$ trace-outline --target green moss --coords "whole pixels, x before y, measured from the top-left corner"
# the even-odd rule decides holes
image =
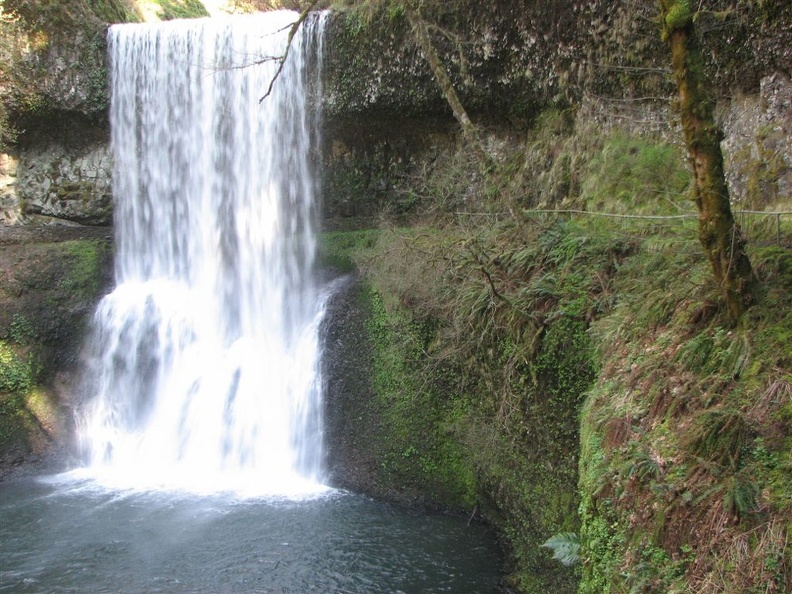
[[[649,137],[631,137],[619,132],[614,132],[605,137],[602,147],[588,165],[581,191],[581,198],[589,210],[636,214],[644,213],[659,214],[678,214],[682,211],[689,211],[693,208],[684,198],[685,191],[689,186],[691,178],[684,156],[678,147]]]
[[[374,247],[379,231],[375,230],[360,230],[358,231],[349,231],[327,232],[320,234],[317,251],[317,265],[321,268],[333,269],[342,273],[352,272],[356,268],[355,261],[363,253],[370,250]]]
[[[675,30],[684,28],[690,25],[693,19],[693,12],[691,8],[689,0],[675,0],[667,10],[664,18],[665,28],[669,33]]]
[[[94,299],[101,289],[104,282],[103,267],[106,264],[110,247],[106,241],[98,240],[80,241],[66,242],[64,246],[66,257],[66,264],[67,274],[61,279],[61,287],[73,295],[83,299]]]
[[[374,348],[373,376],[372,381],[383,423],[379,439],[384,479],[389,482],[394,490],[408,490],[425,499],[427,503],[453,509],[472,509],[477,502],[475,474],[469,451],[454,436],[454,430],[467,413],[464,398],[439,391],[440,378],[436,372],[430,380],[421,370],[423,354],[433,338],[433,325],[430,320],[418,321],[402,310],[388,310],[379,294],[372,291],[368,295],[372,314],[366,326]]]
[[[159,15],[162,20],[169,20],[187,18],[197,18],[210,16],[208,12],[200,0],[154,0],[160,6],[161,10]]]
[[[136,4],[135,0],[87,0],[88,4],[95,15],[104,22],[111,23],[140,22],[142,19]]]
[[[4,341],[0,341],[0,393],[25,392],[30,389],[34,381],[36,366],[34,357],[18,349],[13,348]]]

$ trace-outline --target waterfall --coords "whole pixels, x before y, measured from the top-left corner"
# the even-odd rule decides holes
[[[319,83],[323,16],[305,21],[294,38],[286,62],[268,97],[261,100],[276,72],[296,13],[281,11],[257,15],[112,26],[108,35],[111,69],[111,133],[116,240],[116,288],[97,306],[86,381],[92,397],[81,423],[80,437],[87,460],[87,472],[108,483],[136,487],[285,494],[316,488],[321,481],[322,433],[318,330],[325,305],[313,278],[316,183],[310,156],[316,133],[316,110],[310,110],[306,99]]]

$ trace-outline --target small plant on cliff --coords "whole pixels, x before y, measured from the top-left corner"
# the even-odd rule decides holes
[[[36,333],[34,328],[30,321],[24,316],[20,314],[14,314],[9,327],[8,335],[11,340],[18,345],[26,345],[32,342],[36,337]]]
[[[12,348],[5,343],[0,341],[0,393],[26,392],[30,388],[33,382],[33,360],[31,355],[26,356],[18,354],[16,350]]]
[[[566,566],[571,566],[575,564],[579,561],[579,553],[580,545],[578,537],[575,533],[567,532],[554,535],[540,546],[553,550],[553,558],[559,561]]]

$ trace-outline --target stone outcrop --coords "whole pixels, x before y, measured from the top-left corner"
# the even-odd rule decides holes
[[[109,225],[112,221],[111,175],[112,165],[106,127],[81,120],[74,122],[62,122],[56,133],[28,135],[19,148],[19,159],[25,166],[18,167],[15,194],[26,215],[38,215],[75,223],[94,225]]]
[[[382,489],[375,484],[378,464],[377,453],[363,444],[377,443],[371,434],[377,431],[378,421],[373,417],[368,405],[373,397],[371,378],[372,347],[364,324],[370,313],[363,306],[359,279],[349,276],[337,282],[339,286],[329,300],[322,328],[323,346],[322,375],[325,404],[325,426],[326,460],[328,480],[334,486],[360,492],[382,494]]]
[[[95,224],[109,223],[111,212],[109,182],[108,140],[106,118],[108,103],[106,24],[79,1],[55,9],[33,2],[9,2],[6,10],[18,10],[19,19],[2,23],[0,40],[4,45],[7,72],[0,82],[0,113],[6,114],[15,142],[10,146],[0,146],[5,171],[0,171],[0,218],[4,224],[31,221],[26,215],[45,215],[56,220]]]
[[[80,118],[74,123],[65,118],[55,131],[25,135],[13,151],[0,155],[0,219],[5,224],[54,222],[90,225],[109,225],[112,221],[112,206],[111,183],[112,164],[106,127]]]
[[[759,93],[752,95],[736,95],[722,107],[720,120],[724,131],[723,145],[727,180],[730,186],[732,199],[744,207],[761,209],[763,205],[792,196],[792,81],[788,73],[778,71],[761,79]]]
[[[666,97],[672,91],[668,51],[661,42],[653,4],[638,5],[627,0],[564,1],[502,0],[487,3],[473,2],[437,3],[423,12],[434,41],[466,109],[489,123],[524,123],[549,104],[572,104],[588,93],[611,99],[640,99],[649,95]],[[327,33],[324,92],[326,117],[332,120],[361,116],[410,117],[442,114],[451,115],[411,35],[405,14],[394,10],[370,16],[358,11],[333,14]],[[792,61],[792,6],[778,0],[758,6],[739,8],[721,22],[707,12],[698,20],[707,59],[706,68],[717,97],[759,92],[760,79],[780,70],[789,74]],[[710,9],[734,7],[731,1],[708,2]]]

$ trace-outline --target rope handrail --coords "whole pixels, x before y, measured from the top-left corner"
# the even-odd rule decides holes
[[[599,216],[615,218],[636,219],[685,219],[698,218],[698,213],[689,213],[677,215],[644,215],[611,213],[573,209],[524,209],[520,211],[523,214],[579,214],[591,216]],[[792,215],[792,211],[767,211],[739,210],[732,212],[733,216],[745,214],[751,214],[769,216],[773,216]],[[507,211],[495,212],[465,212],[457,211],[454,215],[461,216],[501,216],[511,214]]]
[[[522,211],[525,214],[535,213],[546,214],[580,214],[592,216],[599,216],[613,218],[636,219],[681,219],[696,218],[699,216],[693,213],[676,215],[639,215],[629,214],[611,213],[573,209],[531,209]]]
[[[674,220],[697,219],[700,214],[691,212],[677,215],[652,215],[630,214],[611,213],[573,209],[520,209],[520,213],[525,215],[536,214],[561,214],[595,216],[608,218],[642,220]],[[792,211],[771,211],[739,210],[731,212],[733,217],[743,219],[745,215],[754,215],[775,218],[776,234],[776,241],[780,246],[782,237],[781,226],[781,218],[792,215]],[[458,211],[454,214],[458,217],[467,216],[480,216],[497,218],[502,216],[513,215],[513,212],[505,211],[488,213],[484,212],[462,212]]]
[[[733,214],[757,214],[771,216],[789,215],[792,214],[792,211],[763,211],[743,210],[738,211],[734,211]]]

